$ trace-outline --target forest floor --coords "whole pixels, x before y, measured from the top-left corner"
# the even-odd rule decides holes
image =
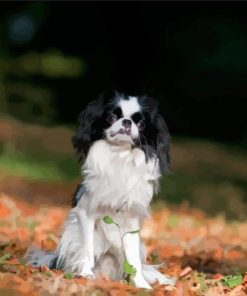
[[[124,283],[110,281],[105,276],[96,280],[74,279],[71,274],[65,274],[59,271],[49,269],[45,266],[41,268],[34,268],[27,265],[23,257],[28,247],[34,245],[44,250],[54,250],[58,242],[60,230],[68,211],[68,207],[49,205],[41,207],[36,203],[30,204],[17,196],[0,193],[0,214],[1,218],[0,231],[0,295],[101,295],[229,295],[236,296],[247,295],[247,224],[239,222],[228,222],[221,216],[210,218],[199,210],[187,209],[184,204],[174,211],[167,208],[153,211],[152,218],[145,222],[141,231],[141,235],[145,242],[148,250],[148,260],[150,264],[165,262],[161,270],[164,274],[177,277],[176,287],[154,285],[154,291],[149,291],[135,288]]]

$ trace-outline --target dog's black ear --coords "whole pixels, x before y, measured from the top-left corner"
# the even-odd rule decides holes
[[[167,125],[161,115],[158,113],[156,116],[156,122],[155,124],[158,132],[157,135],[157,154],[159,161],[161,173],[170,171],[169,170],[170,162],[170,134]]]
[[[141,144],[140,147],[144,152],[146,156],[147,161],[155,156],[159,159],[159,164],[161,173],[169,171],[170,157],[170,136],[168,128],[163,118],[160,114],[158,110],[158,102],[153,99],[149,97],[144,97],[140,99],[144,107],[144,111],[146,128],[140,135],[140,140]]]
[[[93,142],[103,137],[103,132],[102,128],[99,123],[101,117],[104,111],[104,100],[103,95],[96,100],[88,104],[88,106],[79,114],[78,119],[79,123],[79,127],[72,139],[73,145],[79,155],[80,162],[87,154],[90,147]]]

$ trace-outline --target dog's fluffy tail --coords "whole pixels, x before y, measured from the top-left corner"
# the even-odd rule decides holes
[[[51,267],[56,259],[57,255],[55,252],[52,252],[44,251],[34,247],[30,247],[27,251],[27,252],[24,258],[27,260],[27,263],[34,267],[46,266]]]

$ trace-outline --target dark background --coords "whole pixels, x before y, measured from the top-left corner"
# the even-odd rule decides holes
[[[39,87],[48,87],[53,90],[53,96],[51,101],[52,115],[39,110],[39,106],[33,107],[33,112],[38,116],[23,116],[15,111],[25,98],[10,97],[6,99],[12,107],[7,110],[26,121],[35,121],[50,124],[58,123],[75,124],[77,115],[85,105],[104,90],[117,90],[132,94],[148,94],[159,100],[161,110],[165,117],[172,134],[212,138],[221,141],[235,143],[246,143],[246,113],[245,104],[247,93],[247,3],[239,2],[106,2],[1,2],[1,56],[12,59],[30,52],[37,52],[41,54],[48,50],[57,50],[65,56],[77,56],[83,63],[83,73],[75,77],[48,77],[37,74],[29,78],[27,76],[21,79]],[[13,80],[20,79],[12,75],[7,76]]]
[[[104,91],[117,90],[132,95],[150,95],[159,101],[161,112],[165,118],[172,136],[170,173],[164,176],[160,185],[160,192],[156,198],[158,209],[168,205],[199,208],[211,215],[221,214],[232,219],[246,219],[247,207],[247,158],[246,152],[247,140],[246,117],[247,75],[247,2],[75,2],[20,1],[16,2],[1,2],[0,17],[0,193],[17,196],[32,203],[46,204],[51,203],[69,205],[75,188],[82,179],[80,167],[71,142],[77,123],[77,116],[86,105]]]

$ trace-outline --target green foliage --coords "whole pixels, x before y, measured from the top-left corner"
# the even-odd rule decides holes
[[[204,295],[207,291],[209,288],[209,287],[206,282],[206,278],[204,273],[194,272],[195,277],[197,284],[198,282],[200,286],[199,289],[199,293],[200,295]]]
[[[123,270],[126,275],[125,280],[126,280],[129,285],[130,283],[131,277],[133,277],[136,273],[136,268],[127,261],[127,259],[125,259],[123,266]],[[115,224],[119,229],[119,225],[113,221],[113,219],[109,216],[105,216],[104,215],[103,220],[106,224]],[[138,230],[130,231],[125,233],[122,237],[123,240],[124,235],[129,234],[127,233],[134,234],[138,233],[140,232],[139,228]]]
[[[140,231],[140,229],[136,230],[127,232],[128,233],[133,234],[141,232]]]
[[[77,57],[64,55],[63,53],[57,50],[48,50],[44,52],[32,52],[16,57],[10,57],[0,58],[0,97],[1,113],[9,113],[25,121],[30,121],[42,123],[50,123],[55,117],[54,99],[56,95],[53,90],[49,88],[49,84],[52,79],[68,79],[80,77],[85,73],[85,65],[83,61]]]
[[[6,175],[7,173],[16,175],[14,176],[19,176],[30,179],[35,180],[50,180],[59,181],[64,179],[65,175],[56,167],[53,164],[34,161],[27,156],[20,153],[10,154],[6,153],[2,153],[0,156],[0,170],[4,171]]]
[[[221,282],[224,283],[222,284],[229,287],[230,288],[236,287],[237,286],[241,284],[243,279],[242,275],[227,275],[229,276],[225,276],[222,280],[221,278]]]
[[[242,96],[242,88],[238,86],[241,85],[241,78],[246,72],[246,67],[247,63],[245,58],[247,47],[247,38],[240,26],[228,21],[221,22],[216,18],[199,18],[189,26],[177,31],[175,41],[171,40],[176,48],[180,52],[185,66],[176,82],[179,87],[192,98],[200,97],[200,100],[207,100],[215,94],[216,87],[214,84],[217,80],[217,87],[222,90],[222,97],[226,96],[230,94],[235,96]],[[211,45],[206,46],[197,41],[199,37],[204,36],[210,36],[209,43],[211,38]],[[192,28],[197,26],[197,31]],[[212,40],[217,40],[217,42],[212,42]]]
[[[67,279],[73,279],[74,277],[72,273],[68,272],[69,273],[65,273],[64,278]]]
[[[107,224],[113,224],[114,223],[111,217],[109,216],[105,216],[103,219],[103,221]]]
[[[6,263],[6,261],[10,259],[11,258],[11,254],[10,253],[6,253],[0,257],[0,265],[2,265]]]
[[[78,167],[75,159],[72,154],[69,158],[67,155],[58,155],[50,154],[40,150],[34,151],[34,149],[28,150],[21,152],[13,147],[12,148],[8,145],[5,144],[4,146],[0,147],[0,171],[4,172],[5,175],[11,175],[23,177],[35,181],[39,180],[46,181],[69,181],[73,179],[78,176]],[[30,221],[29,227],[32,229],[35,225]]]
[[[158,256],[153,252],[151,252],[150,257],[151,261],[153,264],[157,263]]]
[[[173,144],[175,149],[172,161],[172,172],[164,177],[161,181],[160,190],[157,200],[165,202],[178,203],[182,203],[186,200],[185,206],[193,205],[193,207],[197,207],[202,209],[211,215],[215,215],[222,211],[227,218],[235,219],[236,218],[245,217],[246,213],[246,206],[244,202],[247,190],[246,160],[246,154],[240,149],[229,145],[225,145],[200,139],[196,140],[192,139],[178,138],[173,140]],[[169,224],[173,229],[178,222],[176,217],[172,215],[168,219]],[[160,205],[158,201],[155,209],[159,209]],[[228,206],[234,203],[234,207]]]
[[[131,280],[131,279],[134,275],[135,277],[136,272],[136,268],[127,261],[127,259],[125,259],[123,266],[123,270],[125,274],[126,274],[125,279],[126,280],[129,285]]]
[[[126,260],[128,259],[125,259],[123,267],[123,271],[128,275],[133,276],[136,274],[136,269],[133,265],[129,264],[130,263]]]
[[[79,58],[71,56],[67,56],[63,55],[60,51],[56,50],[50,50],[43,53],[39,53],[35,52],[26,54],[16,59],[16,63],[20,72],[17,73],[24,76],[27,75],[41,75],[45,77],[58,78],[75,78],[79,76],[84,72],[85,66],[83,62]]]
[[[103,220],[106,224],[114,224],[118,227],[119,227],[117,223],[116,224],[110,216],[105,216],[104,215]]]

